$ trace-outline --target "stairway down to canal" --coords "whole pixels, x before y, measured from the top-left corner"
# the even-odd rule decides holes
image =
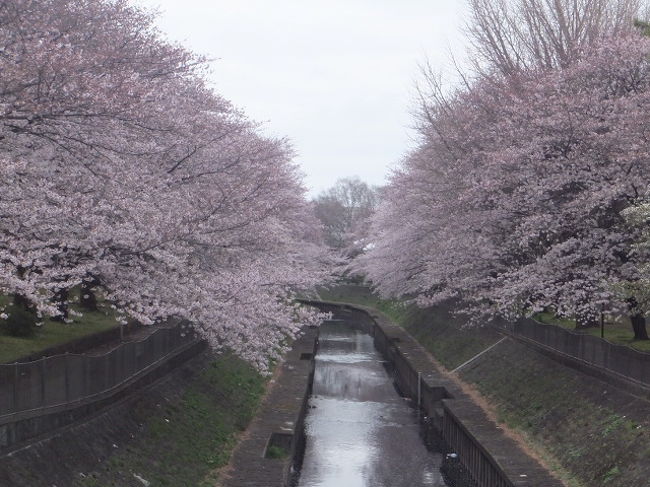
[[[441,454],[428,451],[421,438],[417,411],[399,394],[381,356],[376,350],[371,336],[344,321],[330,321],[323,324],[320,331],[318,351],[316,357],[313,389],[305,422],[306,446],[298,487],[386,487],[446,486],[440,472]]]

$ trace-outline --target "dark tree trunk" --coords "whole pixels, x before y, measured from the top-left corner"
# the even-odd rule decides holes
[[[17,307],[19,307],[29,311],[32,311],[32,307],[30,301],[24,296],[20,294],[14,294],[13,297],[13,304]]]
[[[649,339],[646,327],[646,320],[644,315],[639,308],[637,300],[633,297],[627,299],[628,306],[630,313],[630,319],[634,333],[634,340],[647,340]]]
[[[60,314],[52,318],[55,321],[62,322],[66,322],[69,316],[69,307],[68,303],[69,295],[69,289],[61,289],[55,293],[54,298],[59,313]]]
[[[630,318],[634,332],[634,340],[648,340],[649,338],[646,326],[646,320],[643,314],[638,313],[630,316]]]
[[[83,309],[87,311],[98,311],[97,301],[97,297],[94,289],[99,284],[96,278],[91,281],[83,281],[81,286],[80,295],[80,303]]]

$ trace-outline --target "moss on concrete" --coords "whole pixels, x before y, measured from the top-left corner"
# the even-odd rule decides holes
[[[533,442],[547,451],[584,486],[619,486],[644,485],[650,475],[650,405],[645,401],[634,397],[539,354],[516,342],[507,341],[475,362],[461,373],[463,380],[473,383],[497,408],[502,419],[508,425],[526,433]]]

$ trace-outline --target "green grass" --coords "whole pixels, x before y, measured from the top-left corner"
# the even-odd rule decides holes
[[[11,363],[23,357],[37,353],[45,349],[55,346],[89,335],[118,327],[114,311],[104,304],[102,297],[98,295],[98,303],[99,309],[95,311],[85,311],[78,306],[79,294],[79,288],[73,288],[70,293],[71,310],[82,314],[81,318],[70,315],[71,323],[64,323],[47,318],[43,319],[43,325],[37,328],[34,337],[16,337],[8,335],[0,326],[0,363]],[[11,303],[11,297],[4,295],[0,295],[0,307],[5,307]]]
[[[167,486],[171,487],[192,486],[206,487],[215,485],[217,469],[227,464],[238,433],[243,431],[253,416],[264,393],[266,380],[249,365],[231,354],[220,355],[192,383],[180,399],[163,405],[154,411],[147,409],[139,412],[145,423],[142,433],[122,450],[117,451],[95,472],[83,479],[78,480],[75,485],[81,487],[99,487],[132,484],[135,474],[149,481],[153,487]]]
[[[288,457],[290,453],[287,449],[276,445],[272,445],[267,448],[265,457],[272,459],[283,459]]]
[[[524,346],[515,342],[505,342],[497,351],[482,356],[474,365],[461,372],[462,379],[475,385],[497,410],[500,421],[521,432],[539,449],[546,452],[545,458],[556,459],[572,480],[569,484],[593,487],[643,485],[648,473],[647,463],[650,458],[647,445],[650,438],[647,421],[642,411],[635,413],[642,403],[629,405],[630,399],[618,398],[615,389],[607,387],[608,395],[603,392],[603,384],[538,354],[532,353]]]
[[[74,317],[72,323],[67,324],[45,318],[43,326],[37,329],[35,336],[26,338],[14,337],[4,334],[0,334],[0,363],[12,362],[22,357],[33,354],[50,347],[57,345],[88,335],[110,329],[119,326],[117,322],[113,316],[102,311],[84,312],[82,317]]]
[[[542,312],[538,313],[533,317],[538,321],[548,324],[552,324],[560,326],[569,329],[575,329],[575,320],[567,318],[563,318],[556,316],[553,312],[547,311]]]

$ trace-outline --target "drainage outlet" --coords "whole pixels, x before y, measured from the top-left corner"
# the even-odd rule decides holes
[[[283,459],[288,458],[291,452],[291,446],[293,438],[293,434],[283,433],[272,433],[267,444],[264,457],[271,459]]]

